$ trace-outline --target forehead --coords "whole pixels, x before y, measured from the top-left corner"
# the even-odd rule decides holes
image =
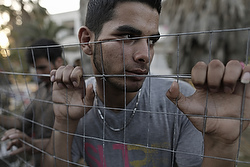
[[[128,25],[142,31],[142,36],[146,36],[159,33],[158,32],[159,16],[159,14],[156,9],[154,9],[148,5],[143,3],[137,2],[121,2],[123,3],[118,3],[114,10],[114,14],[113,19],[104,24],[103,29],[103,33],[108,30],[110,31],[114,31],[119,27],[124,25]]]

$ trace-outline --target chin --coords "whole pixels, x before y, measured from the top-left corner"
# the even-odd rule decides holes
[[[135,82],[131,83],[127,83],[126,86],[126,92],[136,92],[140,90],[143,84],[143,82]],[[123,90],[125,90],[124,85],[123,86]]]
[[[117,89],[120,90],[128,92],[135,92],[139,91],[142,86],[144,81],[132,81],[127,80],[126,86],[124,85],[124,81],[123,79],[119,80],[114,80],[110,78],[107,78],[107,82],[111,84],[109,85],[111,85]]]
[[[139,88],[128,88],[127,87],[126,92],[132,92],[130,93],[134,92],[138,92],[139,91],[141,87]]]

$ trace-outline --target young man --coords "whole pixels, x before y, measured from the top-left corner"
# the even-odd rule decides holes
[[[195,92],[189,85],[181,82],[177,83],[169,79],[158,79],[147,76],[154,53],[154,44],[158,38],[158,24],[161,7],[161,1],[143,0],[89,0],[86,25],[79,30],[79,38],[83,51],[91,57],[93,69],[96,77],[86,81],[86,88],[81,67],[64,66],[51,72],[51,80],[53,84],[53,96],[55,117],[54,128],[51,139],[46,149],[49,154],[45,154],[45,166],[68,166],[73,164],[83,158],[86,164],[91,166],[202,166],[212,167],[221,166],[233,166],[236,155],[240,123],[237,119],[225,119],[230,118],[240,118],[243,90],[246,86],[246,97],[244,109],[244,116],[249,119],[249,85],[238,82],[239,78],[244,83],[249,83],[250,77],[250,66],[243,69],[238,61],[230,61],[226,67],[218,60],[213,60],[207,65],[202,62],[197,63],[192,70],[192,81],[196,88]],[[245,129],[249,125],[248,121],[244,121],[241,128]],[[203,152],[203,137],[204,139],[204,155]],[[177,109],[177,105],[182,112]]]
[[[31,153],[32,148],[18,140],[20,138],[24,139],[26,142],[34,144],[34,146],[44,150],[47,143],[51,135],[51,129],[47,127],[53,127],[54,119],[53,105],[49,102],[52,100],[52,85],[49,78],[50,77],[42,76],[45,74],[49,74],[52,69],[56,69],[61,66],[62,66],[64,62],[62,58],[62,50],[56,42],[52,40],[48,39],[40,39],[31,45],[31,49],[27,50],[26,56],[28,64],[36,68],[36,74],[44,74],[39,77],[39,87],[35,94],[35,99],[31,103],[26,109],[23,116],[25,118],[21,119],[16,117],[0,115],[0,125],[9,130],[5,132],[4,136],[1,138],[4,140],[10,139],[9,149],[14,145],[18,147],[18,148],[10,154],[14,155],[26,150]],[[35,155],[36,159],[35,166],[40,166],[40,160],[41,154]]]

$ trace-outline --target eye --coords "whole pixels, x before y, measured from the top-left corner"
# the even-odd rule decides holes
[[[123,36],[122,34],[122,38],[127,39],[135,38],[135,36],[130,34],[124,34]]]
[[[149,45],[153,45],[152,46],[159,40],[159,37],[153,37],[148,39],[149,43]]]
[[[121,34],[121,39],[125,39],[122,41],[126,44],[132,45],[139,39],[133,39],[137,37],[136,36],[131,34],[123,34],[122,36]]]

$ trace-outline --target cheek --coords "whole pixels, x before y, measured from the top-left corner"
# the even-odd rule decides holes
[[[123,45],[118,42],[108,42],[110,43],[103,44],[103,49],[102,47],[103,54],[103,58],[106,63],[112,63],[110,62],[115,63],[113,62],[117,63],[112,65],[114,65],[123,63],[123,60],[125,58],[125,59],[128,57],[123,55],[125,55],[127,54],[127,51],[121,46]],[[123,57],[123,56],[125,57],[124,58]]]

